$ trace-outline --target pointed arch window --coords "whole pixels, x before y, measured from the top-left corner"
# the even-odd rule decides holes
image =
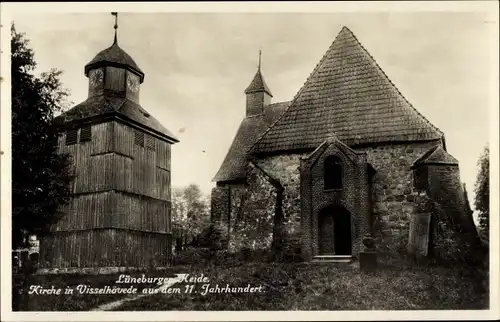
[[[342,174],[342,163],[339,157],[335,156],[330,156],[325,159],[324,164],[324,189],[328,190],[333,189],[343,189]]]

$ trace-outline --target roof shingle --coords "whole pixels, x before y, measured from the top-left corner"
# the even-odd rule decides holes
[[[259,139],[251,148],[251,152],[257,154],[261,153],[280,152],[302,149],[315,149],[332,132],[338,136],[339,140],[348,145],[397,141],[433,140],[441,138],[443,134],[420,114],[402,95],[348,28],[344,27],[297,94],[287,110]]]

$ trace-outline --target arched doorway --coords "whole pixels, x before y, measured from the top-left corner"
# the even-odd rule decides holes
[[[351,218],[350,213],[344,208],[340,206],[332,206],[327,207],[320,212],[318,218],[318,248],[319,255],[351,255],[352,253]]]

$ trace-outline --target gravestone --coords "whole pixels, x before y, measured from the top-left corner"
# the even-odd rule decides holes
[[[430,222],[431,218],[431,213],[416,213],[411,217],[409,230],[408,249],[409,253],[425,257],[428,255],[429,249]]]
[[[363,239],[363,243],[365,247],[365,249],[359,253],[360,269],[363,272],[371,273],[377,271],[377,253],[375,247],[375,242],[371,234],[367,234]]]

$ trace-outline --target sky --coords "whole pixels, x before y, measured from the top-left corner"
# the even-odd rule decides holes
[[[474,12],[287,13],[119,13],[118,42],[146,74],[141,86],[140,104],[181,140],[172,147],[172,186],[181,187],[195,182],[207,194],[214,185],[212,180],[222,162],[245,112],[245,90],[255,74],[258,62],[258,52],[262,49],[262,73],[274,96],[272,102],[291,101],[344,25],[350,29],[412,105],[431,122],[445,133],[448,151],[459,160],[462,179],[472,199],[479,155],[489,140],[490,123],[489,110],[498,107],[492,97],[498,89],[493,82],[497,74],[491,66],[499,58],[495,50],[498,25],[490,13]],[[26,33],[34,50],[39,72],[54,68],[64,71],[61,81],[71,92],[70,100],[76,104],[87,98],[88,80],[84,75],[84,67],[98,52],[112,45],[114,18],[109,12],[101,13],[58,14],[50,13],[17,13],[12,16],[18,31]]]

